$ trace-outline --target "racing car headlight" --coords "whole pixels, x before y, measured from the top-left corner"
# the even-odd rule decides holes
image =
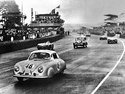
[[[14,69],[15,72],[18,72],[19,71],[19,67],[17,66],[15,66]]]
[[[42,66],[38,68],[38,72],[41,73],[43,72],[43,67]]]
[[[35,66],[32,64],[30,66],[29,64],[29,69],[31,69]]]

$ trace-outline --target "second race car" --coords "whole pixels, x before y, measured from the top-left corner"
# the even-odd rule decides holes
[[[109,44],[117,44],[118,42],[117,38],[113,37],[108,37],[107,42]]]
[[[37,49],[40,50],[46,49],[49,50],[53,50],[54,48],[54,44],[49,42],[50,41],[46,41],[48,42],[42,43],[37,44]]]

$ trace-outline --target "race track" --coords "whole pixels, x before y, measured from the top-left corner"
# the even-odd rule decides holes
[[[56,75],[51,79],[30,79],[26,81],[23,83],[19,83],[16,78],[13,77],[13,67],[16,62],[23,60],[27,58],[29,53],[32,51],[36,50],[36,47],[31,48],[3,54],[0,55],[0,94],[91,94],[92,92],[96,87],[115,65],[121,56],[122,53],[124,49],[122,42],[119,41],[118,44],[107,44],[107,40],[99,40],[99,36],[95,35],[93,35],[89,38],[88,39],[88,48],[82,48],[74,49],[72,44],[76,35],[76,33],[71,33],[70,36],[67,36],[60,40],[56,42],[54,42],[55,48],[55,50],[63,60],[65,60],[67,65],[67,69],[65,70],[64,74]],[[125,92],[125,62],[124,64],[125,58],[125,54],[124,56],[123,54],[122,59],[116,68],[103,84],[101,86],[97,91],[95,94],[124,94]],[[125,43],[125,39],[120,39],[122,40],[124,44]]]

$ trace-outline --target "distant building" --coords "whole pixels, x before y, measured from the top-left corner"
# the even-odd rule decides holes
[[[53,31],[60,32],[60,30],[63,30],[62,27],[64,23],[64,21],[65,20],[61,19],[61,17],[58,12],[57,13],[53,13],[52,15],[52,13],[48,14],[39,14],[35,15],[35,20],[31,22],[31,25],[30,23],[29,28],[33,30],[34,31],[38,31],[39,33],[43,33]]]

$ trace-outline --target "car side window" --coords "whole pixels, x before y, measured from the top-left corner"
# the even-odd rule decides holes
[[[53,53],[53,57],[54,59],[58,59],[58,55],[57,57],[56,53]]]

